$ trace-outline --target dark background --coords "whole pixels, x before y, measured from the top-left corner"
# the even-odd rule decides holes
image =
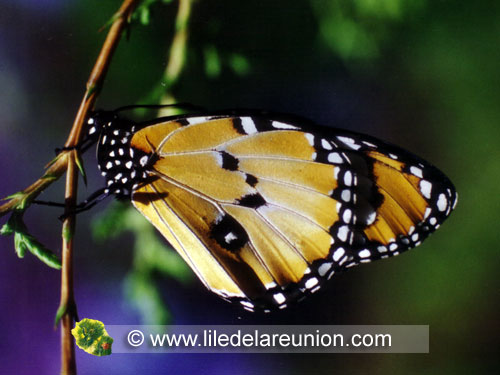
[[[246,2],[198,0],[193,6],[186,66],[173,92],[176,99],[215,109],[242,107],[271,109],[306,116],[321,124],[364,132],[402,146],[437,165],[452,179],[459,193],[458,208],[440,230],[416,250],[392,259],[358,267],[332,279],[329,287],[294,308],[268,317],[238,310],[211,294],[174,258],[178,270],[153,268],[147,261],[147,271],[138,268],[145,242],[155,247],[160,239],[138,239],[131,233],[96,241],[108,202],[78,217],[75,263],[75,288],[80,317],[96,318],[107,324],[173,323],[182,324],[430,324],[430,354],[352,355],[114,355],[97,359],[77,349],[77,363],[80,374],[146,374],[199,372],[205,374],[329,374],[333,373],[412,374],[492,373],[498,366],[498,249],[500,102],[499,48],[500,42],[500,6],[498,2],[370,0],[250,1]],[[0,194],[1,198],[26,187],[42,174],[44,164],[54,157],[54,148],[63,145],[84,91],[86,81],[106,33],[97,31],[118,7],[121,1],[0,0]],[[0,374],[52,374],[60,372],[59,333],[52,325],[59,298],[59,271],[50,269],[29,253],[22,261],[16,257],[12,238],[0,238]],[[97,106],[108,109],[145,100],[161,80],[173,31],[176,4],[155,7],[149,26],[133,26],[129,41],[121,41]],[[57,251],[60,247],[59,210],[33,206],[25,217],[29,229],[47,246]],[[89,187],[80,186],[80,200],[102,185],[91,151],[86,158]],[[61,201],[64,182],[58,181],[43,194],[41,199]],[[130,229],[139,233],[144,224],[133,216],[126,216]]]

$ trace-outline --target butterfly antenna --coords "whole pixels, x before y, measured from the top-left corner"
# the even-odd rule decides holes
[[[138,104],[123,106],[118,108],[113,111],[118,112],[135,109],[140,108],[157,109],[173,107],[183,109],[194,111],[207,111],[206,108],[189,103],[175,103],[171,104]]]

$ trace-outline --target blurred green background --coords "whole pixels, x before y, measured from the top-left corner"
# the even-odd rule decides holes
[[[401,146],[434,163],[450,177],[459,192],[458,207],[441,229],[418,249],[389,260],[358,267],[333,279],[330,287],[291,310],[270,317],[249,314],[233,308],[205,290],[173,253],[166,251],[152,229],[125,207],[106,208],[106,204],[78,218],[75,282],[80,316],[102,320],[106,324],[133,324],[143,322],[170,322],[180,324],[430,324],[430,353],[426,355],[265,355],[115,356],[97,359],[78,352],[78,366],[81,373],[162,373],[170,372],[290,374],[370,373],[375,374],[431,374],[492,373],[498,369],[498,226],[500,171],[500,73],[500,2],[371,0],[250,1],[246,2],[197,0],[193,3],[184,69],[174,85],[162,78],[173,34],[177,2],[151,5],[149,25],[134,24],[128,39],[121,42],[97,106],[108,109],[128,104],[158,100],[165,87],[178,99],[214,109],[231,108],[260,108],[302,115],[322,124],[368,133]],[[22,189],[40,175],[44,164],[53,157],[53,149],[63,144],[84,91],[84,86],[106,33],[98,32],[117,8],[121,1],[0,0],[0,167],[3,173],[0,185],[1,197]],[[58,333],[51,328],[59,294],[59,274],[28,255],[21,261],[15,255],[11,238],[0,238],[0,326],[7,328],[0,346],[0,373],[53,373],[59,371]],[[53,250],[60,247],[60,228],[57,210],[35,206],[25,217],[31,231]],[[87,189],[81,185],[81,199],[102,185],[91,151],[85,160],[90,183]],[[61,181],[43,194],[43,199],[61,201],[63,185]]]

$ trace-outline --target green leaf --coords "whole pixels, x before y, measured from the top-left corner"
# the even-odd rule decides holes
[[[62,317],[65,313],[67,310],[67,306],[66,304],[64,305],[60,305],[57,310],[54,322],[54,327],[57,327]]]
[[[48,173],[45,174],[41,177],[42,179],[55,180],[58,178],[56,175]]]
[[[150,22],[150,12],[148,8],[146,7],[140,7],[142,8],[138,10],[140,15],[139,14],[140,23],[143,25],[148,25]]]
[[[83,161],[79,152],[76,156],[75,162],[83,179],[85,186],[87,186],[87,180],[86,173],[84,167]]]
[[[70,227],[71,226],[65,225],[63,228],[62,235],[64,239],[66,242],[70,242],[73,236],[73,232]]]
[[[88,87],[88,91],[86,96],[85,99],[86,100],[93,94],[100,91],[100,85],[95,84],[97,85],[92,85]]]
[[[132,271],[127,277],[125,281],[125,289],[128,301],[132,304],[134,308],[138,310],[142,318],[142,324],[170,324],[173,318],[163,302],[161,294],[157,286],[149,274],[138,271]]]
[[[43,262],[49,266],[56,269],[61,269],[61,261],[52,251],[48,249],[42,244],[29,234],[22,233],[20,235],[24,245],[31,253],[37,257]]]
[[[14,232],[15,231],[10,222],[9,220],[8,222],[4,224],[0,230],[0,235],[7,236],[12,235]]]
[[[16,254],[21,258],[23,258],[27,250],[49,266],[56,269],[61,269],[61,264],[60,260],[52,251],[48,249],[29,233],[22,219],[22,212],[14,211],[6,224],[2,228],[0,233],[3,235],[9,235],[14,234],[14,243]]]
[[[152,11],[151,11],[153,4],[167,4],[172,2],[172,0],[143,0],[140,6],[137,7],[132,16],[133,19],[138,21],[140,24],[145,26],[149,25]]]
[[[103,323],[97,320],[89,319],[86,318],[76,323],[75,327],[70,331],[74,337],[78,347],[88,353],[97,356],[111,355],[111,347],[114,340],[108,334]]]
[[[4,198],[1,199],[3,200],[10,200],[15,199],[21,197],[26,194],[22,191],[21,191],[14,193]]]
[[[100,240],[104,240],[109,238],[113,238],[124,232],[126,229],[126,221],[125,219],[128,208],[126,204],[115,202],[102,214],[94,220],[92,222],[92,233],[95,239]]]
[[[24,239],[24,238],[23,234],[19,232],[15,232],[14,235],[14,242],[16,254],[17,254],[19,258],[23,258],[27,249]]]
[[[218,51],[215,47],[211,45],[212,46],[208,46],[204,49],[205,67],[205,72],[208,78],[215,78],[219,76],[221,72],[221,63]]]
[[[29,194],[27,194],[22,191],[9,195],[1,200],[10,200],[15,199],[19,200],[19,201],[15,207],[16,212],[17,211],[24,211],[30,204],[32,199],[30,198],[33,197]]]
[[[250,64],[248,60],[245,56],[238,54],[234,53],[229,56],[229,65],[234,72],[236,74],[240,76],[244,76],[249,74],[250,70]]]
[[[62,153],[60,153],[55,157],[47,164],[46,168],[48,168],[58,161],[59,158],[61,157]]]

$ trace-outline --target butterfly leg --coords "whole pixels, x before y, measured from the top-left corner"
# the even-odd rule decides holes
[[[58,219],[62,221],[70,215],[77,214],[86,211],[90,209],[110,195],[105,188],[103,188],[96,191],[92,194],[86,199],[75,207],[75,209],[58,217]]]
[[[72,214],[77,214],[88,210],[104,199],[109,196],[109,193],[105,192],[105,188],[103,188],[98,190],[92,194],[86,199],[82,202],[77,205],[73,211],[64,214],[58,217],[62,221],[67,217]],[[33,201],[34,204],[44,205],[54,207],[65,207],[64,203],[46,201],[34,200]]]
[[[77,149],[82,153],[86,152],[90,146],[91,147],[94,144],[95,140],[91,137],[87,136],[80,142],[77,145],[69,147],[55,148],[55,152],[56,156],[60,154],[63,151],[68,151]]]

